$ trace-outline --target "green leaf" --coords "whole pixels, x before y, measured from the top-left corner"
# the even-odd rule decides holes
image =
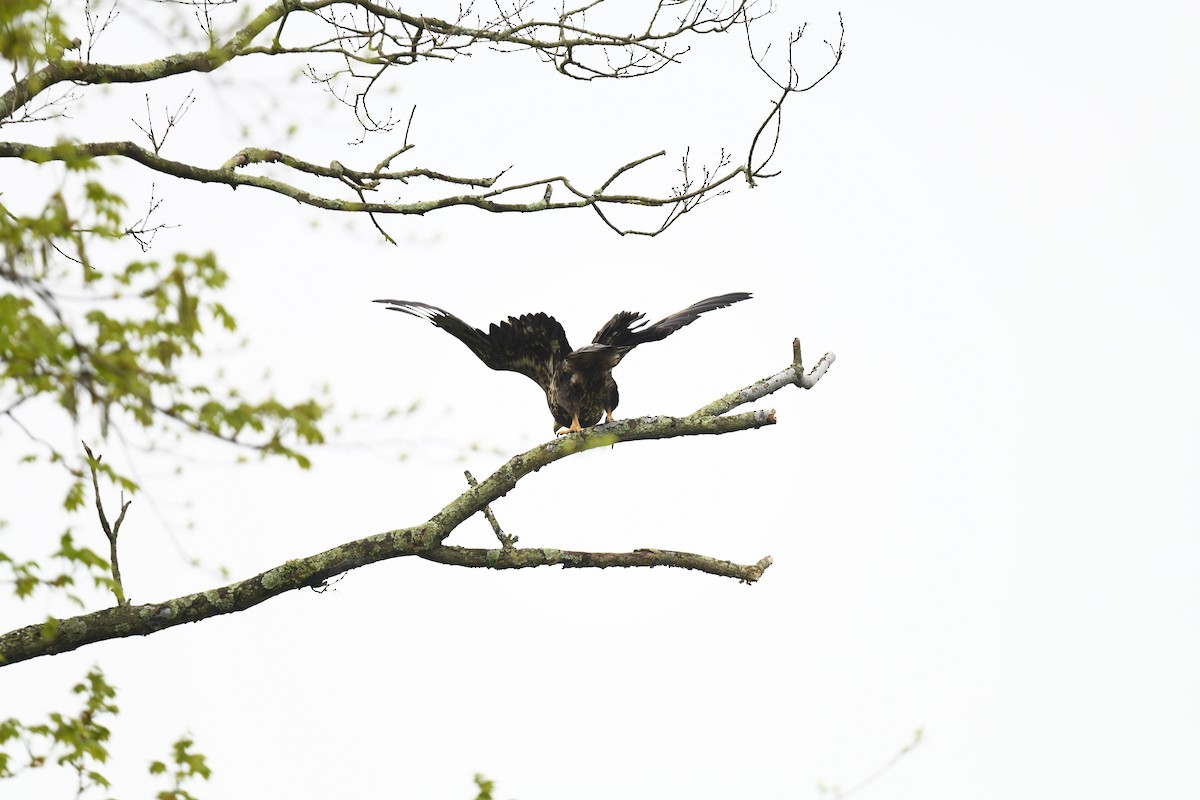
[[[493,794],[495,785],[493,781],[487,779],[481,774],[477,773],[474,777],[474,781],[478,791],[477,795],[475,800],[493,800]]]
[[[76,480],[69,489],[63,504],[66,509],[70,511],[77,510],[83,506],[84,502],[84,493],[85,487],[82,480]]]

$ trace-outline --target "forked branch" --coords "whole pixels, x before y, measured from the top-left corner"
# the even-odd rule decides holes
[[[727,412],[791,385],[812,388],[832,363],[835,355],[827,353],[812,371],[805,373],[796,342],[793,363],[783,371],[726,396],[685,417],[645,417],[600,425],[557,438],[512,458],[482,482],[477,483],[424,523],[368,536],[302,559],[293,559],[256,576],[211,590],[143,606],[122,605],[75,617],[20,628],[0,636],[0,666],[69,651],[101,641],[131,636],[143,636],[177,625],[242,611],[286,592],[305,587],[316,588],[350,570],[389,559],[410,556],[448,565],[497,569],[517,569],[549,565],[577,568],[641,567],[669,566],[737,579],[748,584],[757,581],[772,562],[769,555],[748,566],[699,554],[644,548],[625,553],[599,553],[515,546],[515,539],[495,549],[461,548],[444,542],[459,525],[514,489],[522,478],[575,453],[629,441],[724,433],[760,428],[777,422],[774,409],[761,409],[728,416]]]
[[[118,518],[111,525],[104,510],[100,493],[98,470],[102,456],[95,456],[87,443],[82,444],[87,455],[95,496],[95,504],[102,529],[109,543],[110,557],[109,564],[111,571],[111,588],[119,606],[129,605],[124,593],[118,558],[118,538],[121,526],[125,519],[126,513],[132,501],[127,501],[121,495],[121,508]]]

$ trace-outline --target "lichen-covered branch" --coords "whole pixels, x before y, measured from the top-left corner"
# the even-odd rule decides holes
[[[540,445],[509,460],[485,480],[477,483],[422,524],[367,536],[305,558],[290,560],[259,575],[218,588],[157,603],[118,606],[63,620],[55,619],[21,628],[0,636],[0,666],[69,651],[104,640],[148,635],[170,627],[245,610],[285,592],[305,587],[317,588],[335,576],[380,561],[409,556],[457,566],[508,569],[553,565],[575,568],[671,566],[753,583],[772,564],[769,556],[747,566],[702,555],[645,548],[628,553],[593,553],[543,548],[503,547],[491,550],[447,546],[444,541],[463,522],[515,488],[520,479],[575,453],[630,441],[719,434],[760,428],[776,423],[774,409],[761,409],[727,416],[728,409],[762,397],[791,383],[802,386],[797,344],[796,363],[779,375],[791,375],[791,380],[766,379],[684,417],[645,417],[596,426]],[[833,354],[826,354],[821,364],[833,363]]]
[[[828,370],[836,358],[835,354],[831,352],[825,354],[811,371],[806,374],[802,361],[799,338],[793,341],[793,363],[786,369],[776,374],[760,380],[749,386],[731,393],[698,409],[692,416],[721,415],[741,405],[753,402],[777,391],[784,386],[793,384],[806,389],[811,389]]]
[[[751,565],[743,565],[698,554],[654,549],[641,549],[626,553],[604,553],[561,550],[553,548],[529,548],[491,549],[467,548],[443,545],[420,553],[420,558],[440,563],[466,567],[498,569],[518,569],[559,564],[565,568],[653,567],[658,566],[682,568],[740,580],[746,583],[754,583],[773,562],[769,555]]]

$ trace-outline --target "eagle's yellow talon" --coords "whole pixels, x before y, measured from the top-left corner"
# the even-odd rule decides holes
[[[578,414],[573,416],[571,426],[559,429],[556,433],[556,435],[567,435],[565,434],[580,432],[582,429],[578,418]]]

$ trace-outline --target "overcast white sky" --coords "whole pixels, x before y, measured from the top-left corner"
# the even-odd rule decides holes
[[[754,300],[712,313],[666,342],[639,349],[620,366],[621,416],[685,412],[788,365],[795,335],[811,360],[832,349],[838,362],[816,389],[775,394],[779,425],[754,433],[625,445],[572,458],[530,477],[493,509],[522,545],[605,550],[668,547],[749,563],[771,553],[776,563],[754,587],[680,570],[471,572],[408,559],[356,570],[323,594],[293,592],[246,613],[0,669],[0,718],[74,707],[67,689],[95,662],[121,690],[110,774],[120,798],[151,796],[145,764],[188,730],[215,771],[199,797],[471,797],[475,771],[497,780],[502,798],[818,797],[817,783],[854,787],[924,730],[923,744],[860,794],[872,798],[1185,797],[1200,794],[1200,589],[1197,270],[1198,12],[1192,3],[1015,3],[1002,7],[929,2],[847,5],[844,64],[819,88],[788,103],[777,178],[713,201],[658,239],[614,236],[588,212],[497,217],[466,209],[385,223],[401,245],[383,245],[369,224],[309,212],[285,199],[154,179],[173,229],[158,239],[155,254],[214,248],[234,277],[228,302],[252,342],[247,352],[210,362],[292,399],[327,383],[342,414],[422,403],[415,415],[351,427],[307,474],[285,465],[232,466],[228,450],[197,448],[179,478],[163,462],[135,461],[149,490],[127,519],[123,571],[134,602],[151,602],[224,582],[183,562],[179,548],[240,578],[357,537],[422,521],[464,489],[463,468],[480,477],[550,434],[540,392],[521,376],[489,372],[445,333],[369,303],[380,296],[433,302],[478,325],[536,309],[555,314],[578,346],[617,309],[644,310],[655,319],[711,294],[751,290]],[[416,68],[400,76],[395,107],[418,106],[412,165],[481,174],[514,164],[516,176],[567,173],[589,186],[614,166],[661,148],[710,158],[723,144],[739,152],[772,93],[734,38],[703,42],[683,65],[637,83],[575,85],[526,55]],[[389,144],[344,145],[352,132],[305,83],[276,87],[266,71],[235,73],[255,88],[221,95],[207,80],[176,79],[155,98],[168,105],[194,89],[197,100],[166,154],[218,164],[243,145],[238,129],[264,107],[269,117],[249,140],[314,160],[373,165]],[[3,429],[5,549],[46,553],[63,524],[43,512],[61,490],[36,469],[9,470],[24,443]],[[76,136],[135,138],[124,105],[141,103],[144,86],[90,104]],[[808,17],[813,38],[836,34],[835,4],[787,8],[760,28],[769,39]],[[46,776],[5,787],[5,797],[70,796],[69,780]],[[112,34],[95,58],[116,63],[159,43]],[[4,629],[40,620],[49,609],[0,597]],[[489,547],[490,529],[473,519],[449,541]],[[142,198],[151,178],[127,165],[110,173]],[[2,164],[0,186],[37,174]],[[106,457],[126,464],[131,456],[112,441]],[[288,143],[277,133],[295,120],[301,131]],[[102,536],[83,518],[76,535]]]

